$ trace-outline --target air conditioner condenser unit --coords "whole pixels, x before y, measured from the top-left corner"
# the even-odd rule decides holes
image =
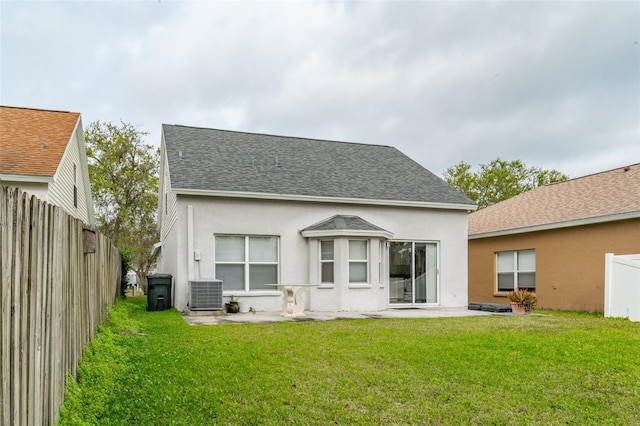
[[[194,280],[190,282],[189,305],[190,310],[223,310],[224,306],[222,284],[222,280]]]

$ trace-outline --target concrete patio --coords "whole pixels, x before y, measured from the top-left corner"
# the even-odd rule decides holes
[[[417,309],[388,309],[383,311],[369,312],[321,312],[305,311],[305,317],[284,317],[281,312],[265,312],[229,314],[225,313],[217,315],[192,312],[188,315],[182,315],[186,322],[191,325],[209,325],[239,323],[264,323],[281,322],[322,321],[352,319],[386,319],[419,318],[463,317],[476,316],[501,315],[511,315],[511,313],[497,313],[474,310],[469,310],[465,308],[421,308]]]

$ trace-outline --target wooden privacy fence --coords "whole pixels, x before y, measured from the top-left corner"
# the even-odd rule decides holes
[[[70,372],[75,378],[77,363],[85,346],[95,334],[98,324],[104,320],[118,293],[120,281],[120,257],[117,248],[104,236],[87,229],[81,221],[70,216],[61,209],[30,196],[17,189],[0,186],[0,276],[1,280],[0,307],[0,357],[1,363],[0,382],[0,425],[47,425],[55,423],[63,400],[65,375]]]

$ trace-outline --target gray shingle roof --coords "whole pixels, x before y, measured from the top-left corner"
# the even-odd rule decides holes
[[[352,230],[375,231],[385,231],[385,230],[366,221],[358,216],[342,215],[336,215],[327,219],[303,229],[302,231],[338,230]]]
[[[242,192],[372,200],[383,200],[472,205],[472,201],[439,178],[393,147],[248,133],[163,124],[163,132],[171,179],[173,189]]]

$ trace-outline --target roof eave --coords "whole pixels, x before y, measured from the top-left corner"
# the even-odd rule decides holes
[[[478,239],[512,235],[526,233],[549,230],[565,228],[586,225],[640,218],[640,211],[636,211],[634,212],[630,212],[610,215],[587,218],[554,223],[544,224],[532,226],[480,233],[472,234],[468,235],[468,239]]]
[[[393,233],[385,230],[365,230],[343,229],[331,229],[327,230],[305,230],[301,231],[302,236],[306,238],[340,237],[377,237],[387,239],[392,239],[394,235]]]
[[[473,204],[467,204],[436,202],[429,202],[405,200],[364,199],[360,198],[335,197],[291,194],[264,193],[252,192],[226,191],[207,190],[174,188],[174,192],[178,195],[188,195],[253,199],[263,199],[287,201],[319,202],[324,203],[358,204],[391,206],[404,207],[413,207],[469,211],[474,210],[478,207]]]
[[[29,175],[7,174],[0,174],[0,181],[26,182],[35,183],[54,183],[54,176],[41,176]]]

